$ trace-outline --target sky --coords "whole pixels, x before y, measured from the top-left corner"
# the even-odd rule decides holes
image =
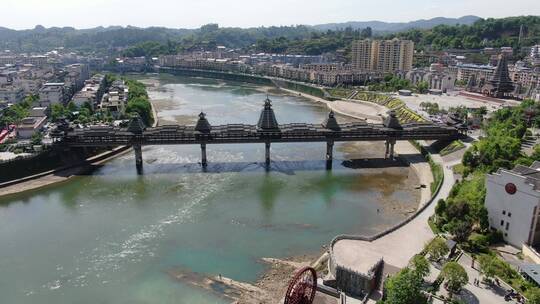
[[[476,15],[482,17],[502,17],[522,15],[540,15],[540,1],[535,0],[369,0],[195,0],[0,0],[1,13],[0,26],[15,29],[29,29],[38,24],[46,27],[57,26],[69,26],[79,28],[87,28],[112,25],[145,27],[152,26],[163,26],[173,28],[196,28],[208,23],[217,23],[222,27],[252,27],[278,25],[313,24],[353,21],[369,21],[374,20],[399,22],[438,17],[460,17],[466,15]]]

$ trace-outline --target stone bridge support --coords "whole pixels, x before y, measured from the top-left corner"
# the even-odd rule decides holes
[[[137,144],[132,146],[135,154],[135,160],[137,171],[138,174],[142,174],[143,166],[142,149],[141,145]]]
[[[270,151],[271,143],[272,142],[268,141],[266,142],[265,143],[265,164],[267,168],[270,166],[270,160],[271,162],[270,155]]]
[[[201,163],[203,167],[207,167],[207,158],[206,147],[206,143],[202,143],[201,146]]]
[[[394,149],[396,141],[395,139],[390,139],[385,142],[385,159],[389,159],[394,160]]]
[[[326,158],[326,170],[330,170],[332,169],[333,157],[333,151],[334,141],[330,140],[328,142],[327,140]]]

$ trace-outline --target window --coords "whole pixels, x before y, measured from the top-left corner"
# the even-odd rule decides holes
[[[506,223],[506,228],[504,229],[508,230],[509,228],[509,222]]]
[[[508,217],[511,217],[512,213],[509,212],[508,215]]]
[[[504,226],[504,220],[501,220],[501,224],[499,225]]]
[[[508,233],[504,233],[504,236],[507,237],[508,235]]]
[[[506,213],[505,209],[504,211],[503,209],[502,214],[505,215]]]

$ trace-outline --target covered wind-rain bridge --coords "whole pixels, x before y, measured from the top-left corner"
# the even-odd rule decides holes
[[[336,119],[333,112],[330,112],[326,120],[321,124],[294,123],[286,124],[278,124],[270,100],[267,97],[257,125],[235,124],[212,126],[202,112],[195,126],[175,125],[168,125],[146,128],[138,115],[132,118],[127,128],[122,128],[106,126],[93,127],[82,129],[65,129],[55,132],[54,138],[57,143],[72,147],[102,147],[129,145],[134,147],[136,164],[138,171],[142,170],[143,163],[141,145],[160,145],[201,144],[202,162],[203,167],[207,167],[206,144],[265,143],[265,160],[267,167],[270,163],[270,143],[317,142],[326,142],[327,146],[326,158],[327,164],[327,169],[331,169],[334,142],[357,141],[386,141],[386,147],[385,158],[394,158],[394,146],[397,140],[449,140],[459,137],[458,129],[444,125],[427,123],[400,124],[393,110],[382,124],[373,124],[362,122],[339,124]]]

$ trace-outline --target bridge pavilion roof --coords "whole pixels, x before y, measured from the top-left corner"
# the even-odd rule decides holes
[[[203,133],[207,133],[211,131],[212,128],[210,124],[206,118],[206,114],[202,112],[199,114],[199,118],[195,126],[195,130]]]
[[[330,111],[329,115],[323,123],[322,126],[327,129],[334,130],[332,131],[337,131],[341,130],[341,128],[336,119],[333,111]]]
[[[257,126],[260,129],[267,131],[274,131],[279,129],[279,125],[275,116],[273,109],[272,110],[271,100],[267,97],[265,101],[264,107],[261,113]]]

